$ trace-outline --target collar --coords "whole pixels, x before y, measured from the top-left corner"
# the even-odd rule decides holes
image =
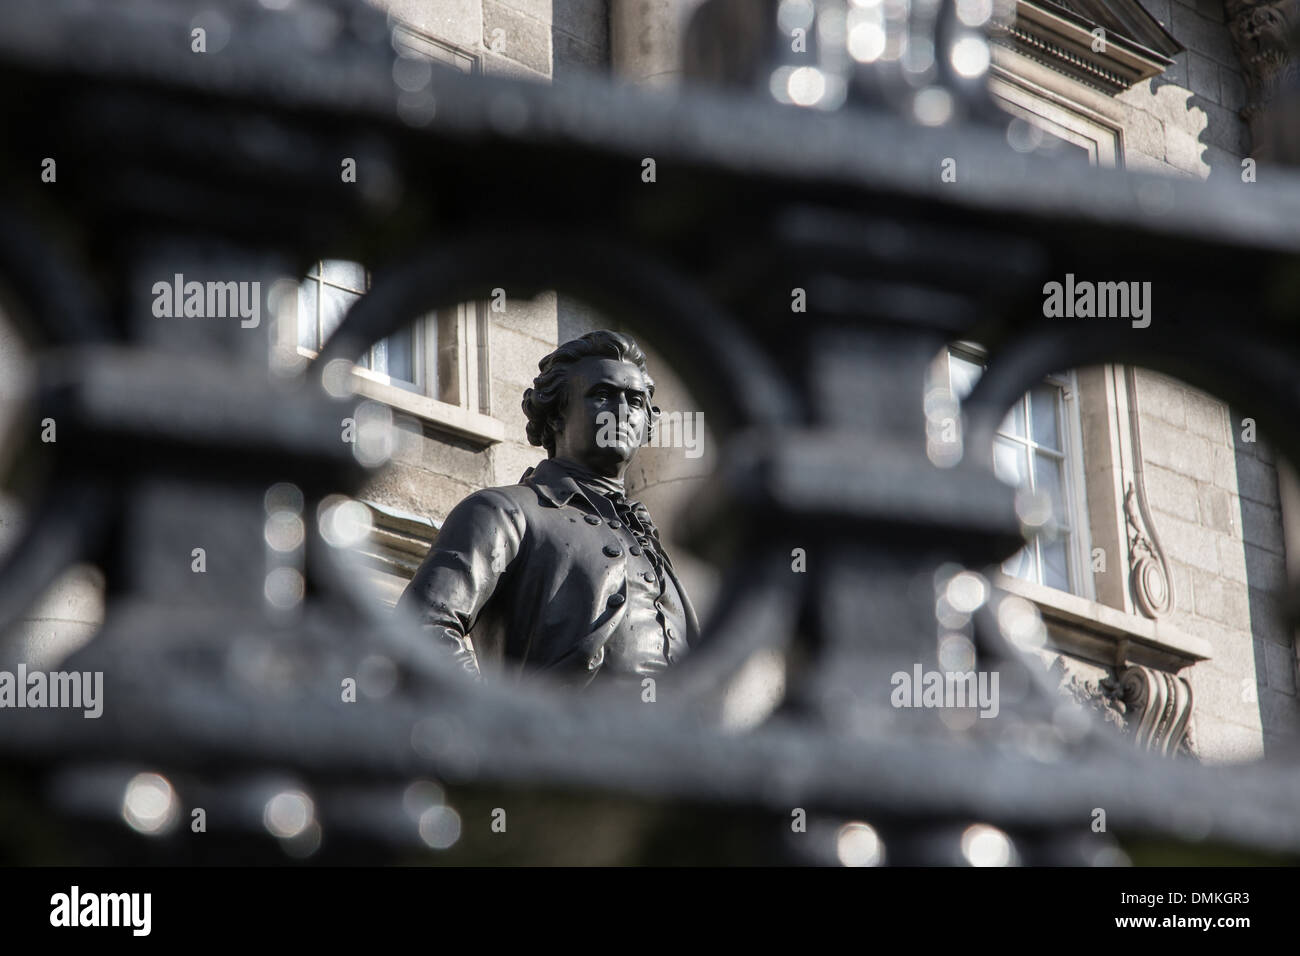
[[[576,483],[580,487],[587,490],[593,490],[604,497],[610,493],[625,494],[625,486],[622,479],[612,478],[598,474],[573,461],[561,459],[548,459],[556,468],[569,475]]]
[[[528,484],[553,505],[557,507],[568,504],[575,498],[591,512],[600,514],[602,509],[591,499],[602,496],[602,485],[608,485],[608,490],[621,490],[620,483],[593,475],[589,477],[576,467],[560,463],[553,459],[545,459],[524,472],[519,483]]]

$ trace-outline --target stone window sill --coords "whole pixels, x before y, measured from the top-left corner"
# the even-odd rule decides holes
[[[397,411],[414,417],[432,430],[464,438],[481,448],[505,441],[505,424],[498,419],[432,398],[419,392],[392,384],[389,376],[355,365],[352,370],[356,393],[387,405]],[[279,346],[275,356],[284,369],[301,368],[307,361],[316,357],[316,352],[299,346],[289,349]]]
[[[1212,657],[1212,647],[1209,641],[1181,631],[1167,621],[1158,621],[1132,614],[1068,593],[998,573],[992,577],[997,587],[1031,601],[1039,608],[1048,629],[1049,643],[1054,649],[1108,667],[1121,667],[1136,664],[1172,672]]]
[[[395,410],[412,415],[433,429],[465,438],[484,447],[501,442],[505,437],[505,424],[494,418],[434,399],[416,392],[390,384],[385,376],[376,374],[366,369],[353,369],[358,394],[386,404]]]

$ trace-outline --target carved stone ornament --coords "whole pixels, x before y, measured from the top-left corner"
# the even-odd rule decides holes
[[[1121,413],[1120,431],[1127,436],[1129,456],[1122,469],[1121,485],[1124,489],[1123,509],[1128,547],[1129,575],[1129,588],[1134,607],[1147,618],[1156,619],[1170,611],[1174,603],[1173,576],[1157,535],[1148,504],[1142,465],[1144,458],[1141,439],[1141,420],[1136,368],[1130,365],[1124,368],[1124,403],[1127,414]]]
[[[1121,670],[1117,677],[1098,680],[1081,680],[1077,675],[1067,674],[1061,659],[1057,658],[1050,670],[1060,682],[1060,689],[1078,704],[1121,732],[1132,737],[1137,747],[1165,755],[1195,757],[1190,722],[1193,700],[1191,687],[1187,680],[1177,675],[1138,665],[1131,665]]]
[[[1100,686],[1107,696],[1124,707],[1125,733],[1132,734],[1138,747],[1166,755],[1194,755],[1189,730],[1193,698],[1190,682],[1177,675],[1138,665],[1133,665],[1124,669],[1117,678],[1100,681]]]
[[[1058,657],[1055,669],[1061,679],[1060,689],[1082,708],[1093,713],[1105,723],[1122,732],[1125,728],[1125,715],[1123,705],[1107,692],[1100,681],[1082,680],[1076,675],[1064,676],[1064,669]]]
[[[1157,541],[1145,508],[1134,483],[1130,482],[1126,491],[1124,509],[1129,547],[1130,587],[1135,604],[1144,616],[1155,619],[1169,612],[1173,603],[1172,579],[1164,554]]]
[[[1295,80],[1300,66],[1297,62],[1292,44],[1295,30],[1300,29],[1300,0],[1281,0],[1277,2],[1262,2],[1258,0],[1228,0],[1225,6],[1229,30],[1244,72],[1251,100],[1242,112],[1244,119],[1251,120],[1282,86]]]

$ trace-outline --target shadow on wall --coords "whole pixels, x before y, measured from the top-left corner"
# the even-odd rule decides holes
[[[1259,69],[1257,63],[1244,61],[1234,44],[1224,0],[1142,0],[1142,5],[1184,49],[1173,56],[1171,65],[1162,73],[1115,97],[1131,111],[1125,123],[1126,152],[1136,160],[1131,167],[1181,175],[1240,182],[1243,171],[1241,161],[1251,150],[1249,131],[1241,115],[1250,98],[1244,72]],[[1266,0],[1257,5],[1265,11],[1270,3]],[[1241,8],[1230,0],[1228,6]]]
[[[1300,700],[1297,696],[1297,664],[1294,632],[1285,624],[1283,595],[1287,584],[1282,505],[1276,461],[1271,446],[1258,435],[1253,420],[1231,410],[1230,419],[1233,441],[1246,576],[1248,608],[1255,656],[1256,690],[1265,757],[1294,756],[1300,752]]]
[[[615,327],[602,317],[598,311],[570,295],[562,292],[556,295],[557,345],[567,342],[595,329]]]
[[[552,82],[561,83],[570,78],[592,72],[607,72],[609,65],[609,0],[551,0]]]
[[[1194,174],[1204,179],[1215,173],[1214,165],[1207,154],[1207,136],[1211,120],[1205,110],[1199,108],[1206,100],[1189,89],[1187,60],[1191,54],[1185,51],[1174,58],[1174,63],[1166,72],[1148,80],[1150,97],[1147,107],[1163,126],[1163,162],[1185,174]]]

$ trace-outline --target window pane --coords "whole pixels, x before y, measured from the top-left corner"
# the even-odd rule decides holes
[[[317,297],[318,283],[313,279],[308,279],[300,284],[298,292],[298,345],[304,348],[315,350],[320,346],[316,339],[317,321]]]
[[[1049,541],[1044,537],[1040,538],[1039,545],[1042,556],[1042,583],[1047,586],[1065,591],[1070,591],[1067,538],[1063,534],[1054,541]]]
[[[1061,462],[1043,454],[1035,454],[1034,459],[1034,483],[1036,491],[1046,494],[1050,498],[1053,514],[1059,527],[1068,528],[1070,523],[1064,502],[1064,490],[1061,467]]]
[[[365,277],[365,268],[362,264],[341,260],[324,260],[323,265],[323,276],[325,281],[359,293],[366,292]]]
[[[1048,384],[1040,384],[1032,389],[1030,396],[1032,423],[1032,439],[1037,443],[1055,450],[1061,449],[1058,424],[1059,406],[1061,398],[1061,391],[1059,387]]]
[[[950,388],[955,396],[960,399],[967,397],[982,374],[983,368],[978,364],[970,361],[955,354],[949,353],[949,366]]]
[[[1018,443],[1000,437],[995,440],[994,453],[994,463],[995,475],[1001,480],[1016,487],[1027,483],[1027,449]]]
[[[341,322],[347,310],[360,296],[327,286],[321,286],[320,290],[321,298],[321,314],[320,318],[322,339],[327,340]]]
[[[1009,411],[999,428],[1002,433],[1022,438],[1026,438],[1025,411],[1025,402],[1023,396]]]
[[[1044,140],[1039,151],[1055,159],[1066,162],[1072,165],[1085,166],[1095,165],[1091,151],[1081,145],[1068,141],[1045,130],[1042,135]]]
[[[1036,582],[1036,575],[1034,571],[1033,546],[1031,545],[1020,551],[1003,563],[1002,568],[1003,572],[1010,576]]]
[[[383,342],[386,347],[386,367],[382,370],[392,378],[414,384],[415,380],[414,361],[414,328],[407,328],[392,335]]]

